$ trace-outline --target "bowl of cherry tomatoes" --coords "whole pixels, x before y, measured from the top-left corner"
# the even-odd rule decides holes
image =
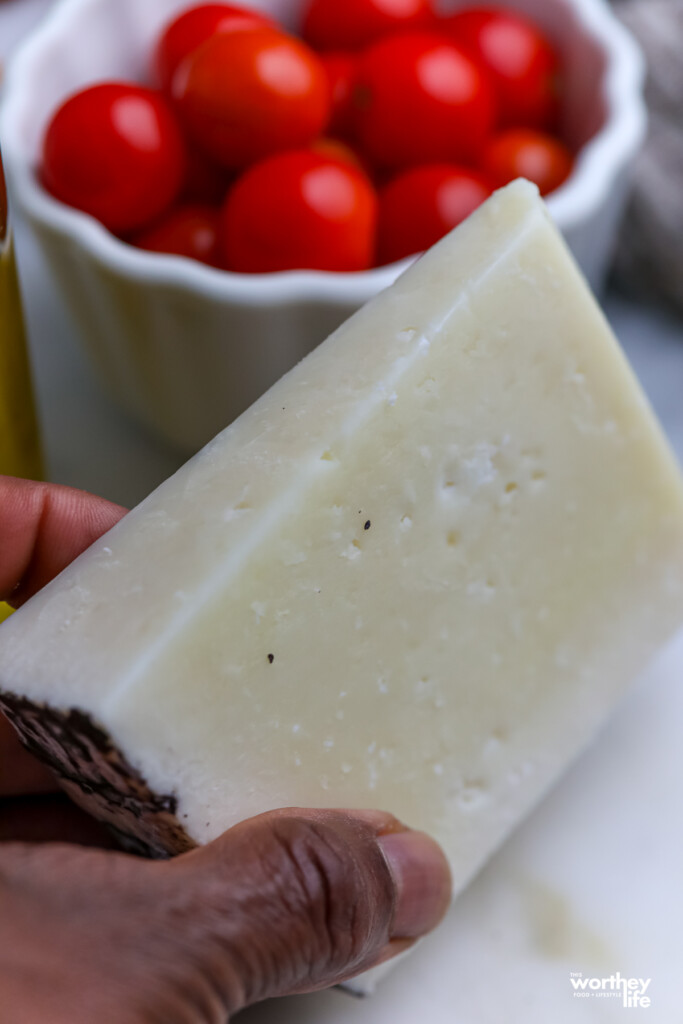
[[[495,5],[459,0],[268,0],[202,4],[184,0],[62,0],[19,52],[8,69],[0,126],[10,189],[38,240],[78,330],[105,383],[130,413],[181,450],[194,451],[232,420],[363,303],[393,282],[415,257],[463,220],[496,188],[521,175],[536,182],[590,281],[600,287],[627,189],[629,166],[644,136],[643,65],[637,47],[602,0],[497,0]]]

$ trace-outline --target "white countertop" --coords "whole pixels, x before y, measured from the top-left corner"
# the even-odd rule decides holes
[[[460,899],[440,933],[424,943],[413,958],[385,981],[372,999],[357,1001],[335,992],[271,1003],[246,1012],[239,1020],[255,1024],[411,1024],[423,1017],[433,1024],[595,1024],[622,1020],[630,1012],[653,1024],[683,1024],[683,968],[680,923],[683,917],[683,650],[683,635],[667,652],[613,720],[605,733]],[[59,301],[31,241],[20,228],[18,246],[50,478],[90,490],[126,505],[135,503],[179,465],[179,457],[125,419],[101,388],[71,337],[66,315],[54,316]],[[683,457],[683,323],[610,295],[606,310],[679,455]],[[599,978],[620,970],[622,976],[650,978],[651,1008],[626,1011],[615,998],[574,998],[568,972]],[[5,54],[52,0],[5,0],[0,7],[0,55]]]

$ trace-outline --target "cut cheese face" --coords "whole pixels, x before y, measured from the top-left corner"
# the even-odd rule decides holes
[[[9,621],[0,631],[0,700],[28,742],[48,755],[79,800],[156,855],[207,842],[243,818],[280,806],[381,808],[434,835],[447,851],[458,892],[590,738],[655,651],[683,621],[683,484],[666,442],[614,338],[532,186],[520,181],[503,190],[347,323]]]

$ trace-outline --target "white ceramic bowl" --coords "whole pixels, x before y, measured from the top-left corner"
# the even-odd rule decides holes
[[[41,186],[35,174],[42,136],[52,112],[66,95],[94,81],[110,78],[144,80],[151,45],[162,24],[191,0],[61,0],[21,49],[8,69],[0,126],[6,170],[13,199],[35,233],[79,331],[108,388],[134,416],[185,452],[196,450],[235,417],[364,302],[394,281],[409,261],[354,275],[305,271],[253,276],[219,272],[184,259],[141,252],[121,243],[92,218],[58,203]],[[569,181],[549,199],[551,210],[594,288],[601,285],[626,193],[629,166],[642,140],[646,121],[642,95],[643,66],[638,48],[602,0],[496,0],[531,14],[562,50],[567,68],[565,135],[581,155]],[[303,0],[250,0],[253,6],[268,10],[294,28]]]

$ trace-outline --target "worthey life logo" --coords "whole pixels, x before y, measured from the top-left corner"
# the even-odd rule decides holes
[[[625,978],[618,972],[606,978],[588,977],[581,972],[570,972],[570,982],[575,998],[620,998],[624,1008],[648,1008],[652,1002],[648,991],[652,979],[632,978]]]

